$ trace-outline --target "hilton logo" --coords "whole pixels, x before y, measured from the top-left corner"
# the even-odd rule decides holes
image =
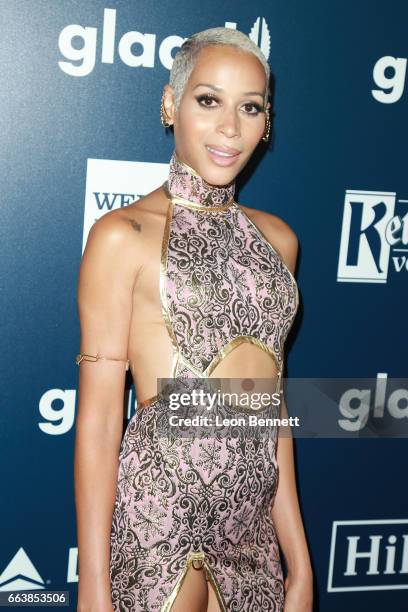
[[[386,283],[388,276],[389,262],[392,262],[395,272],[408,271],[408,214],[406,207],[408,200],[398,200],[402,210],[400,215],[395,214],[396,202],[396,194],[392,192],[380,192],[347,190],[345,196],[338,267],[337,280],[343,282]]]
[[[376,520],[338,521],[333,522],[329,568],[328,584],[327,588],[328,592],[408,589],[408,519]]]

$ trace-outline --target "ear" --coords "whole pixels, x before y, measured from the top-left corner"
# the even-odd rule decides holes
[[[174,92],[173,88],[169,84],[165,84],[163,92],[163,102],[164,108],[168,118],[169,124],[174,124],[175,116]]]

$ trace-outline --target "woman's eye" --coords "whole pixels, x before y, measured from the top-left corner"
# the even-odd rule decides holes
[[[211,104],[218,101],[217,100],[214,96],[207,95],[197,96],[197,100],[201,106],[207,107],[211,107],[215,105]]]
[[[208,108],[215,108],[219,103],[218,98],[212,95],[208,94],[204,94],[196,97],[199,104],[203,107]],[[250,102],[252,103],[245,103],[242,107],[245,113],[252,115],[256,115],[263,111],[260,105]]]
[[[247,114],[252,114],[257,115],[262,110],[260,106],[256,104],[252,103],[247,103],[242,106]]]

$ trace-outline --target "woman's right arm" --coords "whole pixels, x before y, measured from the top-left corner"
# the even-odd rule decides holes
[[[83,360],[79,367],[79,393],[75,445],[74,474],[79,566],[78,601],[77,612],[112,612],[109,570],[110,550],[110,532],[116,491],[119,453],[123,427],[124,392],[126,368],[125,361],[101,360],[91,362]],[[99,219],[91,228],[80,266],[77,295],[81,334],[80,352],[93,355],[99,354],[108,357],[126,360],[127,356],[132,307],[132,294],[138,271],[138,248],[134,233],[128,220],[114,211]]]

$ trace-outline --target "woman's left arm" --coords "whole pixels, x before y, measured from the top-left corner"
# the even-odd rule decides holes
[[[278,437],[277,454],[277,461],[279,469],[279,481],[274,503],[271,512],[278,539],[284,555],[288,570],[288,575],[285,581],[285,603],[284,612],[312,612],[313,592],[313,578],[311,564],[300,510],[296,484],[293,451],[293,439],[289,428],[283,428],[284,432]],[[281,403],[281,419],[288,416],[284,399]]]
[[[288,570],[288,575],[285,581],[285,603],[284,612],[312,612],[313,588],[313,575],[298,498],[295,472],[292,433],[290,427],[281,427],[279,434],[277,448],[277,460],[279,471],[279,481],[271,514],[275,527],[280,546],[284,555]],[[298,252],[298,240],[296,234],[285,221],[274,215],[263,213],[263,232],[274,246],[290,271],[294,276]],[[288,414],[283,394],[281,394],[281,418],[287,418]]]

